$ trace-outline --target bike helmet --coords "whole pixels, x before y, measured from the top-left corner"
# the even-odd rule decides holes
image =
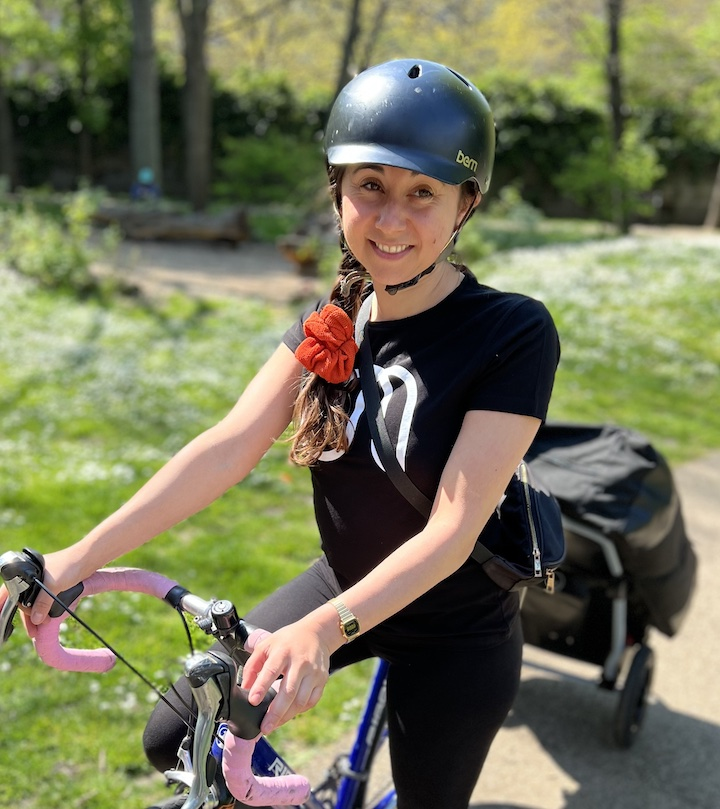
[[[488,102],[479,90],[456,72],[440,64],[428,61],[402,59],[377,65],[361,73],[346,85],[333,104],[325,132],[324,147],[330,165],[373,163],[413,170],[454,186],[474,179],[483,195],[489,187],[495,153],[495,126]]]

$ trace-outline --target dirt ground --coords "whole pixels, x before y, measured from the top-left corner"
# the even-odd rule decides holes
[[[321,294],[325,285],[319,279],[303,278],[273,244],[248,242],[235,247],[220,244],[188,242],[140,242],[124,241],[111,259],[96,264],[98,272],[113,270],[125,280],[138,286],[144,294],[152,297],[178,291],[204,298],[235,296],[255,298],[275,303],[284,303]]]

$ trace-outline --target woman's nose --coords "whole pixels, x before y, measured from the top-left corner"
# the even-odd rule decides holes
[[[402,205],[398,201],[387,199],[383,204],[378,212],[376,219],[376,227],[384,232],[398,232],[404,229],[406,219]]]

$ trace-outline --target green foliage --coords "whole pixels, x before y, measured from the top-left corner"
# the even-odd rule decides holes
[[[480,208],[466,225],[460,237],[456,258],[466,264],[472,266],[495,253],[521,248],[530,248],[561,244],[569,244],[606,239],[617,234],[615,228],[604,223],[592,220],[583,221],[552,218],[545,218],[541,212],[523,199],[516,185],[504,186],[493,201],[485,208]]]
[[[290,204],[272,204],[261,206],[251,206],[248,211],[248,219],[251,232],[255,240],[268,243],[274,243],[281,237],[296,232],[303,220],[303,211],[301,207]]]
[[[544,218],[541,211],[523,199],[522,195],[516,184],[508,184],[501,189],[498,196],[489,206],[488,215],[492,217],[501,218],[517,225],[519,229],[530,230],[535,230]]]
[[[56,216],[42,212],[31,194],[21,198],[17,205],[0,211],[0,248],[6,263],[22,274],[33,279],[45,288],[61,290],[81,295],[99,291],[101,283],[91,274],[90,267],[99,251],[90,247],[91,219],[98,202],[97,194],[86,188],[65,198],[58,207]],[[111,230],[106,232],[104,247],[110,249],[117,235]]]
[[[305,202],[314,200],[318,191],[325,183],[324,164],[320,148],[316,143],[299,141],[292,136],[273,131],[261,137],[248,137],[237,139],[226,139],[223,145],[225,154],[218,161],[218,167],[221,177],[214,185],[214,191],[219,197],[236,201],[256,203],[289,202],[302,206]]]
[[[241,89],[233,94],[222,88],[217,91],[215,101],[215,124],[222,138],[227,137],[239,138],[251,135],[262,137],[271,131],[292,135],[299,140],[311,141],[322,127],[321,106],[311,101],[300,101],[296,88],[286,77],[273,71],[261,72],[242,70],[241,78],[237,84]]]
[[[604,135],[605,127],[602,116],[598,111],[570,100],[567,94],[553,82],[544,83],[522,80],[496,73],[488,81],[488,98],[494,113],[498,133],[495,169],[491,189],[491,197],[495,190],[513,182],[524,200],[541,209],[556,195],[554,178],[567,164],[572,154],[585,151],[590,142]]]
[[[586,153],[571,155],[566,167],[556,178],[557,185],[575,201],[593,214],[610,221],[614,220],[621,210],[627,217],[653,214],[653,207],[645,196],[665,173],[665,168],[659,164],[656,150],[650,143],[640,138],[636,127],[628,127],[625,131],[620,149],[615,153],[608,138],[595,139]]]

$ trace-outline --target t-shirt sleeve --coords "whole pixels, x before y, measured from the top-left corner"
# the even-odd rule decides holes
[[[550,313],[542,303],[530,298],[518,296],[515,304],[497,325],[492,339],[488,342],[494,346],[494,350],[471,393],[468,410],[495,410],[533,416],[542,420],[546,418],[556,371],[560,356],[560,345],[557,331]]]
[[[294,323],[288,328],[283,337],[282,342],[290,348],[294,353],[305,338],[305,334],[302,326],[313,311],[320,311],[328,302],[328,298],[323,298],[313,305],[304,310]]]

